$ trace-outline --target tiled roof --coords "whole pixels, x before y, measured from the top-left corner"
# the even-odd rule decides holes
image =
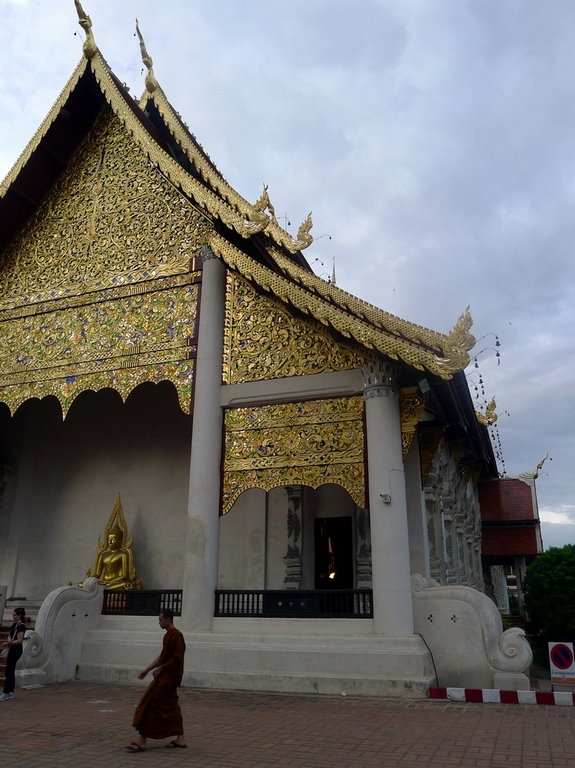
[[[482,521],[514,521],[531,520],[538,517],[532,486],[522,480],[515,478],[500,478],[500,479],[479,483],[479,498]]]
[[[466,368],[475,339],[470,332],[472,321],[468,310],[463,313],[450,333],[439,333],[397,317],[355,297],[315,275],[294,255],[303,245],[280,227],[271,213],[266,214],[260,205],[247,202],[229,185],[186,128],[158,85],[151,96],[139,103],[132,99],[107,65],[96,48],[88,60],[83,58],[49,114],[8,175],[0,191],[0,221],[13,217],[7,215],[27,174],[39,179],[32,161],[39,163],[49,130],[53,142],[67,125],[60,115],[69,110],[75,92],[82,91],[86,99],[102,101],[103,96],[129,133],[164,176],[213,221],[220,221],[224,226],[210,243],[214,253],[232,269],[236,269],[262,289],[365,347],[393,359],[403,361],[416,370],[426,370],[446,380]],[[163,136],[141,107],[154,103],[165,127],[188,160],[181,163],[171,154]],[[266,252],[269,267],[260,264],[254,255],[256,245]],[[46,191],[43,187],[34,195],[27,189],[27,198],[40,199]],[[85,117],[77,123],[87,131],[91,120]],[[240,244],[249,241],[253,247],[245,249]],[[80,101],[76,111],[82,112],[85,107]]]
[[[511,527],[497,528],[483,527],[482,536],[482,556],[513,556],[517,557],[537,554],[539,552],[537,535],[538,523],[534,521],[531,527]]]

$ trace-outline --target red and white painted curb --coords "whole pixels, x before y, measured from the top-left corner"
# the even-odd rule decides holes
[[[559,692],[522,690],[516,691],[488,689],[446,688],[432,687],[429,691],[429,699],[446,699],[455,702],[486,703],[527,704],[536,704],[566,706],[575,706],[575,692]]]

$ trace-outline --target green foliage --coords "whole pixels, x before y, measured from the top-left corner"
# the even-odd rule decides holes
[[[509,614],[511,615],[518,616],[520,613],[519,607],[519,603],[517,597],[513,594],[509,594]]]
[[[528,636],[527,638],[533,653],[533,665],[545,669],[550,669],[550,664],[548,648],[548,642],[539,637]]]
[[[560,548],[553,547],[537,556],[532,564],[528,566],[524,585],[525,595],[525,603],[533,633],[545,641],[575,642],[575,545],[570,544]]]

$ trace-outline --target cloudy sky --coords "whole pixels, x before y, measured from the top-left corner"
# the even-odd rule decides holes
[[[575,258],[575,2],[569,0],[189,0],[84,0],[99,48],[118,77],[138,96],[143,89],[142,66],[134,30],[137,15],[159,84],[228,181],[248,200],[256,201],[265,182],[278,216],[292,234],[312,210],[316,243],[305,253],[317,273],[329,276],[335,259],[338,286],[386,310],[437,331],[448,332],[469,304],[474,321],[479,369],[470,368],[470,381],[485,380],[485,398],[496,397],[499,416],[495,438],[507,476],[531,471],[549,453],[537,484],[545,547],[575,542],[575,408],[565,393],[575,376]],[[0,0],[0,177],[4,177],[52,105],[81,56],[82,35],[72,0]]]

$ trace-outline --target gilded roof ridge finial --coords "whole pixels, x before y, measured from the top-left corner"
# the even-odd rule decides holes
[[[75,6],[78,14],[79,24],[84,30],[86,34],[86,39],[83,45],[83,51],[84,55],[87,59],[91,59],[94,56],[98,49],[92,32],[92,23],[90,17],[85,12],[79,0],[74,0]]]
[[[297,238],[293,243],[292,250],[296,251],[300,251],[308,247],[312,243],[314,238],[310,233],[310,231],[313,226],[312,213],[310,212],[305,220],[298,229]]]
[[[139,28],[138,20],[136,17],[136,32],[140,42],[140,49],[142,61],[148,71],[145,80],[145,85],[146,89],[149,93],[153,93],[157,89],[158,84],[153,71],[153,62],[152,58],[147,51],[144,40]]]
[[[277,225],[277,221],[274,207],[271,202],[268,191],[268,185],[264,183],[263,188],[263,192],[259,199],[253,204],[253,208],[257,211],[263,213],[267,210],[269,214],[270,218],[273,223]]]
[[[549,457],[549,452],[547,452],[547,453],[543,459],[537,464],[537,466],[533,472],[533,479],[537,479],[539,475],[539,472],[542,468],[545,462]]]
[[[491,400],[486,406],[485,413],[476,412],[476,417],[480,424],[487,427],[492,426],[496,422],[498,418],[498,414],[496,412],[497,404],[494,396]]]
[[[469,332],[473,324],[469,305],[458,319],[454,327],[447,336],[448,341],[452,346],[461,348],[467,352],[472,349],[476,342],[475,337]]]

